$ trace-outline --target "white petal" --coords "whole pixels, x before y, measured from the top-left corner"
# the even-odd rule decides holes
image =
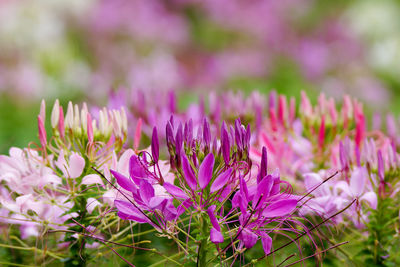
[[[102,180],[99,175],[95,174],[90,174],[83,177],[81,185],[82,184],[88,185],[95,184],[99,184],[104,185]]]

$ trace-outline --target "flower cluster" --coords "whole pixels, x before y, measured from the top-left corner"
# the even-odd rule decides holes
[[[171,262],[176,265],[195,264],[205,266],[209,264],[254,264],[262,260],[284,262],[295,256],[287,256],[295,243],[299,252],[292,263],[311,259],[316,262],[346,258],[356,262],[369,261],[375,264],[395,264],[399,262],[396,252],[399,239],[400,156],[398,152],[397,124],[390,114],[387,120],[387,133],[382,129],[377,115],[373,121],[373,130],[369,130],[362,103],[345,95],[341,106],[321,94],[314,106],[304,92],[298,101],[273,91],[265,98],[257,92],[247,97],[239,93],[211,94],[209,99],[190,104],[186,111],[177,107],[182,96],[169,93],[151,105],[151,93],[138,90],[133,105],[128,105],[130,100],[119,95],[113,95],[108,109],[90,108],[84,103],[81,107],[68,102],[65,115],[61,102],[56,101],[46,124],[45,105],[43,101],[38,118],[38,144],[32,143],[26,148],[11,148],[8,155],[0,155],[0,226],[9,237],[1,240],[0,247],[20,251],[31,250],[35,264],[46,264],[52,261],[62,261],[67,266],[83,266],[87,263],[116,260],[108,252],[130,265],[143,262],[141,255],[155,255],[146,263]],[[338,254],[324,253],[349,241],[356,247],[352,251],[338,250]],[[321,250],[327,241],[333,246]],[[243,103],[243,109],[238,113],[239,103]],[[331,227],[335,227],[340,234],[336,235]],[[177,246],[171,247],[172,240]]]
[[[192,121],[174,127],[173,116],[168,122],[166,128],[166,136],[173,176],[163,176],[159,166],[159,142],[156,128],[153,129],[151,148],[151,154],[145,152],[131,157],[129,163],[129,177],[111,170],[119,186],[122,199],[114,200],[119,215],[122,219],[149,224],[161,233],[175,240],[178,246],[182,246],[178,235],[182,233],[189,238],[184,251],[188,258],[203,266],[210,260],[219,260],[226,263],[235,261],[238,255],[251,248],[260,240],[266,256],[272,252],[272,235],[281,231],[300,233],[308,230],[294,214],[300,202],[300,197],[293,195],[290,184],[280,180],[279,172],[267,173],[267,159],[265,147],[257,175],[251,174],[251,162],[249,158],[250,128],[245,128],[237,119],[234,127],[229,127],[223,122],[219,139],[212,139],[209,123],[205,119],[203,126],[199,128],[197,136],[193,136]],[[218,256],[209,259],[208,251],[212,242],[219,248],[224,244],[224,248],[218,251]],[[189,217],[191,222],[185,229],[180,225]],[[226,259],[227,250],[232,250],[233,256]],[[200,229],[199,237],[195,238],[196,228]]]
[[[64,257],[54,251],[59,247],[68,245],[70,249],[74,247],[89,247],[94,245],[93,240],[86,242],[78,235],[74,235],[70,231],[79,223],[94,226],[98,224],[96,217],[100,215],[104,216],[112,206],[113,200],[108,199],[113,195],[111,189],[104,185],[104,181],[90,167],[95,167],[105,171],[117,167],[117,155],[121,149],[127,135],[127,123],[124,110],[110,110],[104,109],[99,112],[99,120],[93,119],[85,103],[82,109],[70,102],[65,117],[62,108],[57,100],[53,107],[51,117],[52,136],[48,139],[45,127],[45,103],[42,102],[41,111],[38,117],[38,133],[40,145],[32,144],[27,149],[11,148],[8,156],[0,155],[1,206],[2,224],[18,225],[19,237],[27,241],[20,241],[25,247],[32,237],[39,239],[50,231],[63,231],[57,238],[56,247],[47,247],[43,259],[35,259],[35,263],[45,262],[48,258],[59,259]],[[70,257],[64,256],[67,262],[74,262],[78,256],[71,252]],[[35,251],[40,252],[40,248],[36,246]]]

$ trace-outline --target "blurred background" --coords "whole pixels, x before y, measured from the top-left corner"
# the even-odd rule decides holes
[[[320,91],[339,99],[345,94],[354,95],[363,101],[367,110],[374,111],[400,113],[400,52],[400,0],[356,0],[352,1],[302,0],[111,0],[0,0],[0,152],[5,153],[12,146],[25,146],[37,137],[36,120],[41,99],[48,100],[48,111],[55,98],[59,98],[63,104],[70,100],[79,102],[84,101],[97,105],[107,105],[110,94],[119,90],[129,91],[137,89],[175,90],[184,96],[181,101],[190,101],[213,90],[243,90],[245,95],[255,89],[267,94],[272,89],[298,97],[301,89],[307,91],[311,98],[315,99]]]

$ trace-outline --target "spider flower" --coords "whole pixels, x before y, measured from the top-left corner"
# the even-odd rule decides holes
[[[235,125],[229,127],[224,123],[221,127],[221,139],[217,138],[211,133],[208,121],[204,120],[203,124],[195,137],[190,122],[176,126],[172,118],[167,122],[166,131],[167,144],[170,157],[172,179],[167,180],[158,168],[158,142],[155,128],[153,132],[151,154],[146,152],[131,156],[129,163],[129,177],[113,170],[111,171],[120,187],[119,192],[125,199],[115,200],[115,205],[118,210],[118,215],[123,219],[152,225],[158,231],[181,244],[179,232],[188,237],[186,246],[197,249],[186,250],[187,257],[202,266],[209,260],[235,261],[236,257],[225,260],[223,256],[229,249],[236,256],[253,246],[260,239],[266,256],[272,252],[272,237],[281,231],[285,231],[300,234],[305,230],[304,225],[294,216],[301,199],[292,193],[291,185],[281,180],[278,170],[270,175],[267,170],[267,158],[266,153],[262,158],[259,171],[255,177],[250,171],[252,163],[248,156],[250,128],[242,126],[239,119],[235,121]],[[209,259],[208,250],[215,250],[217,257]],[[188,219],[192,222],[182,228],[181,222]],[[156,191],[159,186],[164,187],[164,192]],[[196,236],[193,228],[197,228],[200,233]],[[292,223],[296,224],[300,227],[288,227]],[[218,248],[224,246],[223,250]]]

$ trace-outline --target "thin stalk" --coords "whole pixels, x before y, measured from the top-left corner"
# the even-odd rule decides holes
[[[160,254],[160,255],[164,257],[164,259],[149,266],[149,267],[153,267],[163,264],[168,261],[171,261],[177,263],[175,264],[183,265],[179,263],[172,259],[178,257],[178,256],[182,256],[180,255],[184,253],[182,252],[180,252],[176,254],[170,257],[164,256],[166,255]]]
[[[200,217],[200,226],[201,226],[200,230],[202,235],[202,239],[199,245],[198,251],[197,266],[200,267],[205,267],[207,263],[207,238],[206,238],[208,230],[208,226],[204,218],[202,217]]]

